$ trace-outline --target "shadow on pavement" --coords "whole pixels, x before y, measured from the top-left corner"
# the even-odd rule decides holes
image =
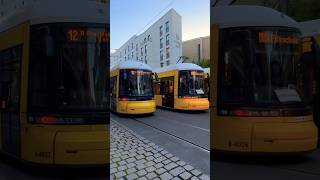
[[[30,177],[28,179],[32,178],[39,179],[39,178],[44,179],[48,179],[52,178],[57,179],[109,179],[109,166],[101,167],[71,168],[53,167],[49,167],[30,165],[22,163],[19,161],[15,159],[5,156],[1,155],[0,158],[1,163],[9,167],[9,168],[13,169],[13,172],[21,173],[22,174],[26,177]],[[11,179],[11,177],[10,173],[6,176],[10,176],[9,179]]]
[[[173,112],[188,114],[201,114],[206,113],[209,111],[207,110],[181,110],[169,108],[163,107],[157,107],[157,109],[165,110]]]

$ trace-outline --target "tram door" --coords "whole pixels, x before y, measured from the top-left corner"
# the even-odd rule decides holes
[[[168,77],[166,78],[162,78],[161,81],[163,91],[162,102],[162,106],[172,108],[174,108],[174,77]]]
[[[110,107],[111,111],[112,111],[116,112],[117,98],[117,76],[113,77],[112,77],[110,81]]]
[[[0,116],[1,124],[1,135],[2,149],[6,152],[16,156],[16,157],[20,157],[20,140],[21,142],[20,133],[20,98],[21,68],[22,46],[0,52],[0,86],[1,118]]]

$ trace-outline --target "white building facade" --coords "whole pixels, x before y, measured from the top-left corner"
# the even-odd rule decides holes
[[[181,17],[175,10],[171,9],[168,12],[152,25],[144,32],[139,35],[136,35],[130,38],[129,40],[113,53],[111,55],[111,66],[124,61],[137,61],[145,63],[155,69],[165,67],[176,63],[182,55],[182,38]]]

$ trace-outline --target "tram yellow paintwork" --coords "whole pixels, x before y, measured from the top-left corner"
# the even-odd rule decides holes
[[[211,62],[210,60],[211,65],[210,96],[210,110],[211,115],[210,132],[211,136],[210,140],[210,144],[212,152],[228,152],[237,153],[260,154],[284,154],[309,152],[316,149],[317,145],[318,130],[313,121],[313,115],[301,116],[294,116],[254,117],[222,116],[218,114],[218,107],[217,99],[219,98],[217,93],[220,85],[218,82],[219,72],[218,68],[219,50],[220,44],[219,37],[220,27],[216,24],[211,24],[210,29],[211,27]]]
[[[116,78],[115,93],[114,95],[109,98],[111,98],[110,100],[115,102],[115,104],[116,108],[112,110],[120,114],[129,114],[133,115],[146,114],[150,114],[155,112],[156,110],[156,106],[154,98],[152,96],[151,100],[136,101],[136,100],[123,99],[119,98],[119,85],[120,69],[116,69],[111,71],[110,78]]]
[[[175,70],[171,70],[157,73],[159,79],[164,78],[173,77],[173,87],[169,87],[173,89],[174,97],[174,103],[172,108],[171,106],[171,108],[179,110],[192,110],[196,111],[203,110],[208,110],[209,108],[209,102],[207,98],[191,97],[188,98],[178,97],[178,93],[179,89],[178,90],[179,84],[178,85],[179,77],[179,71],[180,70],[176,69]],[[166,107],[164,106],[163,105],[163,96],[165,95],[161,95],[158,93],[155,94],[156,105],[160,107]],[[160,85],[155,87],[159,88],[156,91],[160,92]]]
[[[56,125],[34,124],[28,123],[27,118],[28,83],[29,57],[30,22],[25,22],[0,34],[0,51],[19,45],[23,45],[21,65],[21,81],[20,104],[19,103],[20,110],[19,114],[16,115],[20,117],[20,126],[19,130],[21,134],[20,145],[20,156],[13,155],[4,150],[2,144],[3,144],[1,135],[4,133],[0,131],[0,152],[8,155],[27,163],[66,166],[104,166],[109,164],[109,149],[110,145],[109,136],[109,124],[99,125]],[[1,123],[2,114],[0,110],[0,121]]]

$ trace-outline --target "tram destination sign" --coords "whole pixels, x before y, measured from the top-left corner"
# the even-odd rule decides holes
[[[94,39],[99,43],[108,43],[109,41],[109,33],[104,31],[92,30],[82,29],[70,28],[66,30],[68,42],[85,42],[93,38]]]
[[[299,44],[301,39],[295,36],[285,35],[281,35],[275,34],[271,32],[267,32],[263,31],[264,32],[259,32],[259,41],[260,43],[273,44]]]

